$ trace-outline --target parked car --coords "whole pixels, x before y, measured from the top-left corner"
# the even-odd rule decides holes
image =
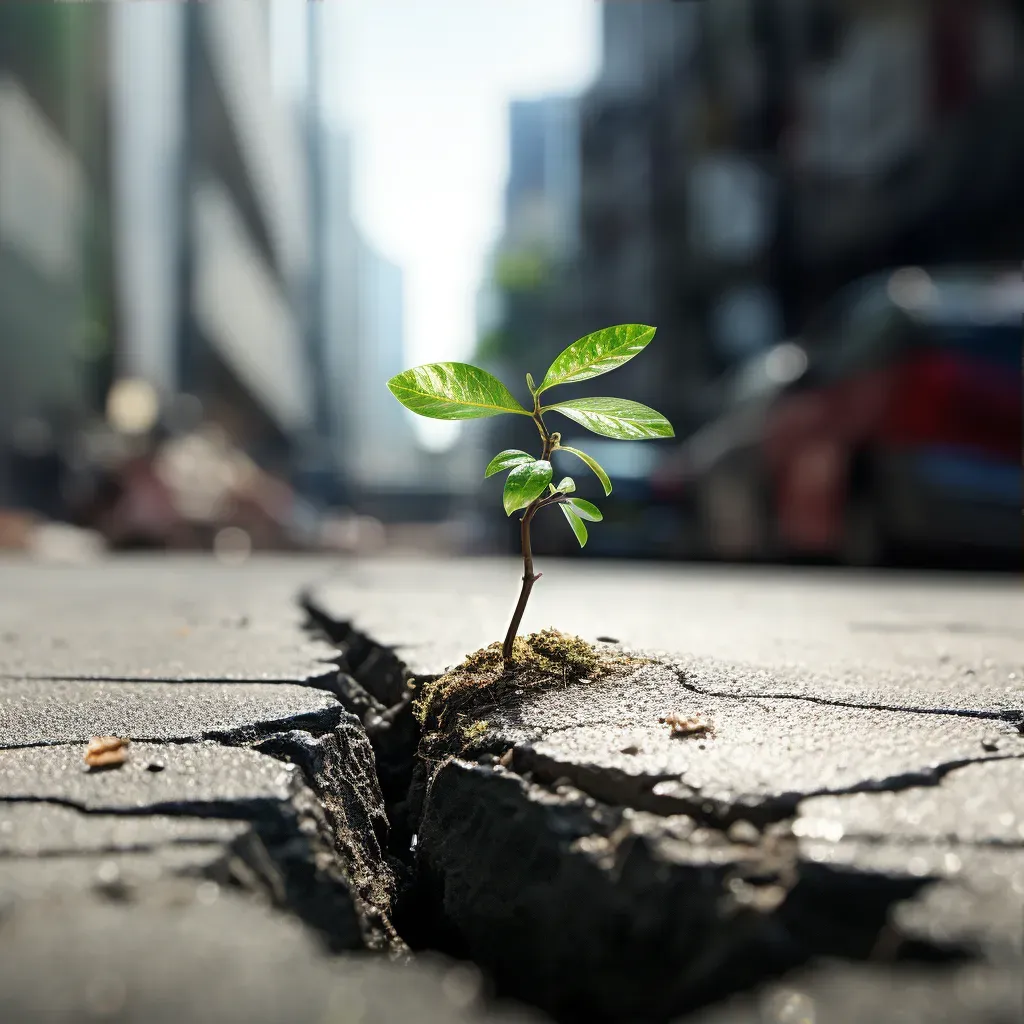
[[[720,417],[688,442],[689,489],[705,551],[719,557],[825,556],[855,565],[881,564],[895,554],[928,552],[932,557],[983,551],[1009,561],[1021,553],[1022,410],[1021,387],[1024,286],[1019,272],[903,269],[862,280],[844,290],[803,337],[804,361],[791,350],[781,381],[761,363],[762,386],[738,392]],[[745,369],[755,377],[756,360]]]
[[[654,474],[654,496],[677,507],[682,525],[679,549],[684,556],[744,559],[769,555],[768,525],[773,511],[766,504],[769,492],[764,477],[764,438],[769,414],[781,394],[805,373],[809,359],[798,339],[790,339],[743,361],[716,384],[718,414],[663,459]]]

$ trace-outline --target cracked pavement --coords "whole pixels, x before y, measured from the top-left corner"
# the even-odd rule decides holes
[[[653,663],[594,682],[524,693],[475,710],[465,723],[486,722],[486,731],[457,758],[421,766],[411,806],[422,901],[447,946],[489,967],[501,990],[530,999],[562,1019],[666,1019],[744,988],[750,991],[713,1020],[864,1019],[908,1020],[1011,1021],[1024,1015],[1024,736],[1024,601],[1015,580],[957,577],[549,563],[523,623],[524,633],[551,625],[621,650],[650,654]],[[310,591],[311,605],[392,651],[416,678],[430,679],[499,634],[517,585],[514,562],[361,566]],[[702,713],[715,727],[711,737],[674,738],[658,718]],[[876,977],[885,1000],[848,995]],[[774,1010],[785,980],[787,1005]]]
[[[3,563],[0,599],[0,1017],[64,1021],[90,1014],[124,1021],[329,1019],[338,1006],[359,1006],[363,1020],[536,1020],[531,1012],[486,1000],[479,970],[418,952],[409,967],[407,943],[478,964],[497,991],[563,1019],[749,1021],[877,1019],[1009,1023],[1024,1014],[1024,598],[1014,580],[547,562],[522,629],[552,626],[649,658],[595,682],[517,694],[473,713],[487,730],[453,758],[419,760],[409,690],[503,633],[520,571],[514,562],[256,560],[233,570],[193,558],[127,558],[89,569]],[[89,772],[81,760],[87,740],[102,733],[132,740],[122,768]],[[715,725],[712,736],[673,737],[659,716],[701,713]],[[57,985],[46,966],[67,964]]]

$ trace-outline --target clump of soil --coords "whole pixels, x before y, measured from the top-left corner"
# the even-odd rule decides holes
[[[601,651],[579,637],[567,635],[552,628],[524,637],[517,637],[514,643],[513,664],[506,666],[502,657],[502,643],[495,643],[468,656],[465,661],[442,676],[424,685],[420,696],[414,705],[414,713],[425,731],[450,732],[460,727],[468,739],[477,739],[484,730],[478,722],[462,727],[462,721],[471,710],[494,704],[509,690],[521,691],[594,680],[606,674],[624,659],[621,654]]]

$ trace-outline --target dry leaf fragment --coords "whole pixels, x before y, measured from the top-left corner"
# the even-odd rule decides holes
[[[713,723],[700,713],[689,716],[672,713],[658,719],[659,723],[669,725],[673,736],[708,736],[713,734]]]
[[[91,768],[108,768],[117,767],[127,762],[129,741],[118,737],[108,736],[95,736],[89,742],[84,758],[85,763]]]

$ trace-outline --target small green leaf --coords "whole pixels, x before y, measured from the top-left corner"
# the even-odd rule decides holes
[[[612,493],[612,483],[607,473],[597,461],[583,451],[570,447],[561,445],[555,450],[567,452],[575,456],[585,463],[594,473],[602,484],[606,497]]]
[[[592,522],[601,522],[603,519],[603,513],[592,503],[584,499],[578,498],[570,498],[564,503],[568,506],[582,519]]]
[[[512,515],[515,511],[525,508],[541,495],[551,482],[552,476],[551,462],[538,460],[519,466],[511,471],[506,481],[503,498],[503,503],[507,515]]]
[[[557,411],[589,430],[600,435],[623,440],[638,440],[674,437],[674,429],[667,419],[655,410],[639,403],[617,398],[600,397],[572,400],[543,408],[542,412]]]
[[[603,329],[579,339],[562,352],[551,365],[540,387],[541,391],[560,384],[586,380],[611,371],[626,363],[644,349],[654,337],[655,328],[637,324],[627,324]]]
[[[567,521],[572,529],[581,548],[586,545],[588,538],[588,531],[586,526],[582,519],[566,504],[561,504],[560,507]]]
[[[388,386],[394,396],[407,408],[413,412],[426,417],[447,420],[462,420],[490,417],[506,413],[530,415],[499,380],[482,369],[465,363],[447,362],[428,364],[405,371],[389,380]]]
[[[569,494],[576,491],[576,484],[572,477],[564,477],[558,484],[555,490],[564,494]]]
[[[531,394],[535,394],[537,390],[535,382],[533,377],[531,373],[526,373],[526,381]]]
[[[520,450],[507,450],[500,453],[493,458],[485,470],[485,479],[498,473],[532,462],[536,461],[534,456]]]

